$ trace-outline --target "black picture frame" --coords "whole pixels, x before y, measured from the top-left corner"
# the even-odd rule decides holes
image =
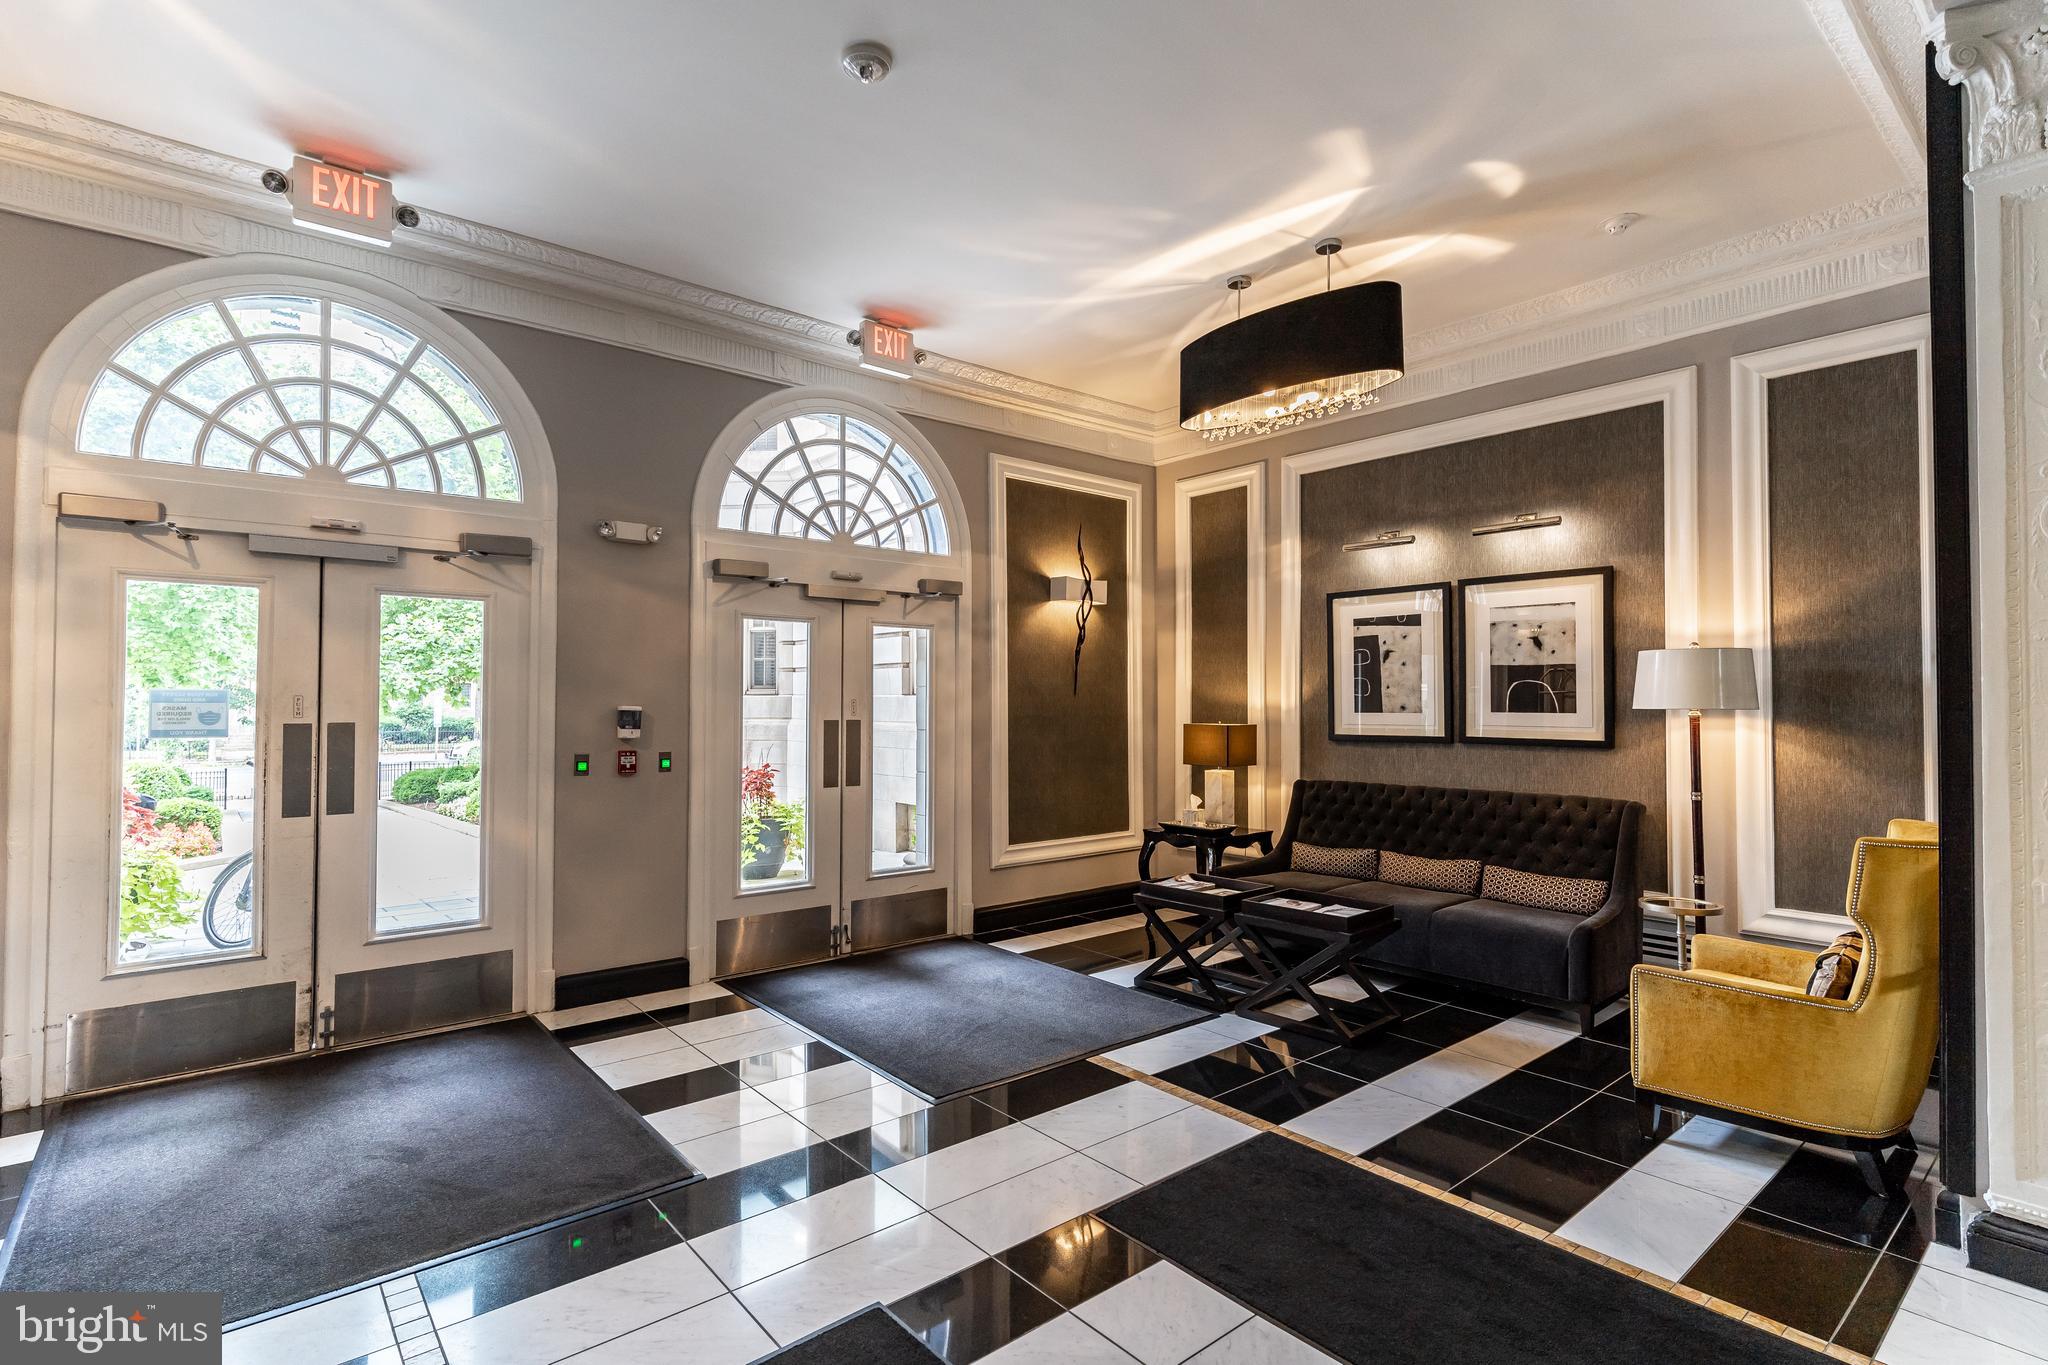
[[[1446,744],[1456,742],[1461,694],[1458,684],[1458,658],[1450,637],[1456,620],[1457,592],[1454,582],[1439,582],[1341,590],[1326,594],[1324,617],[1326,644],[1326,729],[1333,743],[1401,743]],[[1440,733],[1362,733],[1340,730],[1338,704],[1340,676],[1334,620],[1338,604],[1344,600],[1435,593],[1440,604],[1436,614],[1436,656],[1441,662]]]
[[[1459,676],[1463,680],[1458,706],[1461,742],[1571,748],[1613,748],[1615,743],[1616,691],[1616,661],[1614,631],[1614,567],[1607,565],[1460,579],[1458,583],[1456,631]],[[1480,676],[1475,670],[1489,667],[1489,659],[1472,657],[1471,630],[1472,590],[1504,585],[1535,585],[1589,578],[1597,580],[1600,600],[1597,613],[1601,636],[1596,652],[1595,669],[1600,682],[1600,721],[1591,734],[1553,737],[1525,734],[1486,733],[1488,727],[1483,721],[1475,724],[1473,679]]]

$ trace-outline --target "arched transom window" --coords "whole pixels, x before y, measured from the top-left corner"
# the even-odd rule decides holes
[[[950,554],[949,531],[938,493],[916,457],[870,422],[842,413],[818,412],[781,419],[760,434],[737,458],[722,492],[717,525],[723,529],[830,542],[842,536],[861,547],[943,555]]]
[[[338,478],[354,485],[514,502],[523,497],[517,457],[498,414],[482,392],[442,351],[401,324],[339,300],[287,293],[262,293],[220,298],[181,309],[148,325],[123,345],[93,383],[81,415],[75,444],[82,453],[291,478]]]

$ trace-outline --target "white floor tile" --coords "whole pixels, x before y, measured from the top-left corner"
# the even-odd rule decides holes
[[[1558,1230],[1558,1235],[1669,1279],[1678,1280],[1742,1211],[1743,1205],[1649,1175],[1636,1168],[1624,1174]]]
[[[1227,1335],[1250,1316],[1247,1310],[1169,1262],[1159,1262],[1080,1304],[1073,1312],[1146,1365],[1175,1365]]]
[[[439,1333],[449,1365],[545,1365],[711,1299],[723,1292],[717,1279],[688,1246],[679,1244],[454,1324]]]
[[[652,1052],[595,1066],[598,1076],[615,1090],[713,1066],[714,1062],[695,1047],[679,1044],[660,1051]]]
[[[396,1345],[380,1290],[375,1286],[226,1333],[222,1339],[224,1365],[269,1365],[288,1359],[301,1365],[334,1365]]]
[[[919,1214],[919,1207],[889,1185],[869,1175],[696,1238],[690,1244],[728,1287],[736,1289]]]
[[[619,1061],[675,1048],[685,1041],[669,1030],[657,1025],[631,1034],[573,1045],[571,1050],[590,1066],[597,1067]]]
[[[1335,1359],[1264,1319],[1255,1316],[1191,1358],[1189,1365],[1339,1365]]]
[[[880,1076],[860,1063],[849,1061],[759,1084],[753,1088],[780,1108],[792,1112],[817,1103],[885,1083]]]
[[[1445,1049],[1406,1066],[1374,1083],[1401,1094],[1441,1106],[1454,1104],[1508,1074],[1513,1068],[1467,1053]]]
[[[1737,1127],[1709,1118],[1694,1118],[1633,1166],[1634,1170],[1716,1196],[1745,1206],[1783,1167],[1799,1145],[1789,1140]]]
[[[1979,1282],[1990,1288],[2016,1295],[2033,1303],[2048,1306],[2048,1293],[2017,1282],[1969,1267],[1963,1248],[1952,1248],[1936,1242],[1930,1244],[1922,1257],[1921,1264],[1967,1280]]]
[[[1133,1365],[1134,1359],[1073,1314],[1065,1313],[981,1359],[981,1365]]]
[[[772,1027],[782,1022],[773,1015],[753,1007],[689,1022],[671,1025],[672,1029],[685,1041],[695,1044],[708,1042]]]
[[[1352,1154],[1359,1154],[1440,1111],[1440,1105],[1396,1092],[1378,1084],[1368,1084],[1284,1123],[1283,1127]]]
[[[1172,1114],[1088,1148],[1087,1154],[1142,1184],[1150,1184],[1251,1138],[1258,1129],[1203,1107],[1192,1104]]]
[[[1995,1288],[1992,1277],[1981,1275],[1969,1278],[1951,1274],[1923,1263],[1901,1302],[1900,1308],[1939,1323],[1965,1330],[2015,1350],[2048,1356],[2048,1304],[2035,1297],[2024,1297]]]
[[[1012,1124],[882,1171],[881,1178],[928,1210],[950,1202],[1068,1154],[1066,1147],[1025,1124]]]
[[[978,1262],[984,1255],[973,1244],[930,1214],[922,1214],[742,1288],[736,1295],[779,1344],[786,1344],[873,1303],[888,1303]]]
[[[646,1121],[671,1143],[677,1145],[763,1119],[778,1116],[783,1112],[764,1097],[745,1088],[727,1094],[646,1115]]]
[[[667,1317],[572,1357],[573,1365],[706,1365],[745,1365],[775,1350],[775,1344],[732,1295],[722,1295],[687,1311]]]
[[[1193,1026],[1118,1048],[1102,1055],[1108,1060],[1138,1071],[1154,1074],[1228,1046],[1228,1042],[1206,1027]]]
[[[1188,1102],[1151,1084],[1133,1081],[1028,1119],[1030,1125],[1067,1146],[1079,1150],[1151,1122],[1186,1106]]]
[[[2006,1347],[1947,1324],[1936,1322],[1908,1310],[1896,1314],[1875,1357],[1886,1365],[2037,1365],[2042,1358]]]
[[[1091,974],[1096,979],[1127,987],[1131,986],[1137,975],[1150,965],[1149,961],[1117,965]]]
[[[1243,1018],[1232,1014],[1216,1015],[1199,1023],[1198,1027],[1221,1036],[1232,1042],[1248,1041],[1274,1031],[1275,1025],[1258,1020]]]
[[[632,997],[630,1002],[643,1010],[650,1011],[724,996],[730,993],[723,987],[709,981],[643,996]]]
[[[985,1251],[993,1254],[1139,1189],[1138,1183],[1080,1153],[1074,1153],[935,1209],[939,1218]]]
[[[1538,1013],[1525,1013],[1502,1021],[1449,1047],[1455,1050],[1510,1068],[1517,1068],[1553,1050],[1579,1034],[1576,1025],[1568,1025],[1556,1017]]]
[[[0,1138],[0,1168],[29,1163],[39,1149],[44,1130],[37,1130]]]
[[[822,1137],[836,1137],[864,1129],[929,1108],[928,1102],[892,1083],[882,1082],[793,1111],[793,1116]]]
[[[635,1013],[637,1008],[632,1001],[623,999],[602,1002],[541,1013],[535,1016],[538,1022],[551,1031],[576,1025],[619,1018]]]
[[[813,1144],[820,1140],[815,1133],[787,1115],[777,1115],[677,1144],[679,1152],[693,1166],[708,1176],[714,1176]]]
[[[724,1063],[814,1041],[814,1035],[794,1025],[778,1023],[770,1027],[718,1038],[700,1044],[698,1049],[715,1062]],[[760,1018],[770,1018],[764,1014]]]

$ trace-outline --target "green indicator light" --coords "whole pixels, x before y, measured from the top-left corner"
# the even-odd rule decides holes
[[[659,769],[662,771],[670,771],[672,768],[672,758],[664,754],[659,760]]]
[[[578,758],[575,763],[575,772],[580,775],[589,773],[590,767],[589,760]]]
[[[584,1243],[584,1239],[580,1236],[572,1238],[571,1244],[572,1248],[581,1248]]]

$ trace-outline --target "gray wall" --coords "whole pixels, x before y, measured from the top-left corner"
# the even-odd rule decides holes
[[[1636,650],[1664,645],[1662,406],[1648,405],[1328,470],[1306,477],[1302,491],[1302,771],[1304,776],[1591,795],[1639,800],[1647,807],[1641,842],[1644,884],[1661,889],[1665,882],[1665,717],[1630,710]],[[1333,740],[1329,735],[1328,593],[1503,575],[1614,567],[1615,748]],[[1470,529],[1528,511],[1559,514],[1559,527],[1474,538]],[[1388,526],[1416,535],[1414,545],[1346,553],[1342,546]]]

